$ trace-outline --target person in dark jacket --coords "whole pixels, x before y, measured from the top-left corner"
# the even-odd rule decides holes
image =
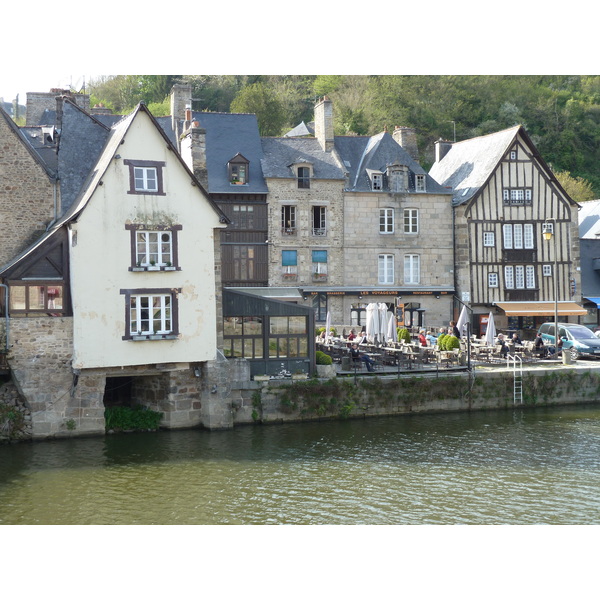
[[[374,363],[371,358],[360,352],[356,343],[352,345],[350,350],[350,354],[353,361],[363,361],[366,365],[369,372],[374,372]]]

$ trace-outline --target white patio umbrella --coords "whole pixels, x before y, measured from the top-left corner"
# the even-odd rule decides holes
[[[366,317],[366,332],[368,340],[372,342],[378,333],[379,329],[379,312],[378,307],[376,303],[368,303],[366,310],[367,319]]]
[[[465,336],[467,332],[466,331],[466,327],[468,320],[468,315],[467,308],[464,304],[463,306],[457,323],[457,327],[461,335],[461,336]]]
[[[331,330],[330,332],[331,326],[331,316],[329,310],[326,317],[325,334],[326,339],[332,337]]]
[[[393,342],[397,342],[397,324],[395,315],[390,311],[388,317],[387,336],[387,340]]]
[[[377,335],[379,343],[383,343],[387,332],[388,324],[388,306],[384,303],[378,303],[379,319],[379,330]]]
[[[489,314],[487,327],[486,331],[485,338],[486,345],[490,346],[494,346],[495,343],[496,331],[493,315],[491,311]]]

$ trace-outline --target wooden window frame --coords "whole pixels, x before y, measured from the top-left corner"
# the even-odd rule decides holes
[[[178,309],[178,296],[181,292],[181,288],[141,288],[137,289],[121,289],[119,293],[125,297],[125,330],[122,340],[144,341],[142,340],[170,340],[179,338]],[[168,297],[170,300],[170,316],[171,326],[169,331],[145,333],[139,331],[135,333],[131,331],[131,316],[132,308],[131,304],[132,298],[164,298]]]
[[[134,160],[130,159],[126,159],[122,162],[129,167],[129,182],[130,188],[127,192],[128,194],[137,195],[147,195],[162,196],[166,195],[164,188],[164,183],[163,170],[166,164],[164,161]],[[155,169],[156,173],[157,190],[137,189],[136,187],[135,168],[148,169]]]

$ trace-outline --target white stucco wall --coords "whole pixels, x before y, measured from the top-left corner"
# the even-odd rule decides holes
[[[145,113],[140,112],[135,118],[118,150],[121,159],[113,159],[87,205],[71,230],[70,262],[74,319],[74,343],[73,368],[85,368],[212,360],[216,355],[216,322],[213,229],[220,226],[218,215],[198,187],[192,185],[190,177]],[[175,340],[158,340],[136,341],[122,339],[126,332],[126,298],[121,289],[181,289],[178,299],[180,337]],[[131,272],[131,232],[124,227],[133,223],[152,225],[182,225],[182,230],[177,232],[180,271]],[[124,159],[162,161],[167,163],[163,170],[165,196],[129,194],[129,167],[124,163]]]

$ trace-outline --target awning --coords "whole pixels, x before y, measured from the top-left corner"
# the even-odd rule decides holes
[[[600,307],[600,297],[585,297],[584,299],[596,304],[599,309]]]
[[[496,306],[504,311],[507,316],[544,316],[550,317],[555,315],[555,302],[497,302]],[[558,314],[562,316],[580,316],[587,315],[587,310],[574,302],[558,301]]]
[[[238,291],[270,299],[274,299],[286,301],[295,301],[302,300],[303,297],[298,288],[290,287],[229,287],[224,289],[235,291]]]

